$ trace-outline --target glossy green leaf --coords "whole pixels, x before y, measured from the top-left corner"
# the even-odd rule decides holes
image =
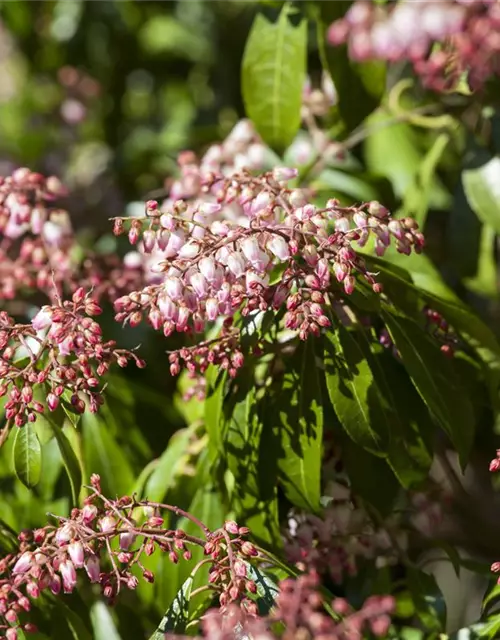
[[[72,495],[73,505],[77,505],[79,501],[79,495],[82,483],[82,471],[80,463],[76,454],[70,442],[66,436],[62,428],[53,420],[49,418],[49,423],[57,443],[68,478],[70,483]]]
[[[500,157],[496,156],[477,168],[465,169],[462,174],[462,180],[466,196],[470,205],[480,219],[486,224],[491,226],[498,233],[500,233]]]
[[[451,138],[449,133],[441,133],[436,138],[434,142],[423,158],[417,172],[414,180],[407,190],[404,197],[401,213],[406,216],[410,216],[414,218],[422,229],[424,229],[430,202],[430,192],[438,164],[449,143]]]
[[[40,479],[42,467],[42,452],[41,447],[34,425],[28,422],[27,424],[17,430],[13,450],[13,459],[14,469],[17,477],[26,487],[31,488],[37,485]]]
[[[252,536],[261,543],[280,546],[282,541],[278,519],[277,476],[277,466],[275,461],[264,462],[269,455],[266,450],[268,446],[267,435],[262,414],[264,403],[258,402],[253,371],[243,370],[232,383],[224,408],[226,419],[224,450],[227,466],[234,478],[234,486],[231,492],[231,501],[238,521],[245,522],[252,532]]]
[[[254,581],[257,587],[257,602],[259,610],[259,615],[264,616],[268,614],[275,604],[276,597],[279,595],[279,588],[275,581],[265,572],[254,566],[250,562],[245,562],[247,570],[247,578]]]
[[[151,501],[161,502],[170,488],[174,486],[176,481],[189,457],[186,453],[190,440],[193,436],[193,428],[180,430],[173,435],[167,447],[157,462],[153,471],[145,483],[143,494]]]
[[[306,70],[307,24],[304,19],[296,26],[290,21],[291,9],[290,4],[285,4],[276,23],[269,22],[261,13],[257,15],[247,40],[242,65],[242,92],[247,114],[266,143],[274,149],[281,152],[292,142],[299,128],[301,119],[302,94]]]
[[[385,459],[374,455],[358,445],[344,434],[341,434],[342,460],[349,478],[353,492],[375,508],[381,516],[388,516],[394,508],[394,503],[400,489],[400,485],[396,477]]]
[[[432,463],[432,436],[429,413],[401,365],[395,361],[394,357],[382,347],[369,349],[368,341],[366,341],[364,352],[375,376],[378,388],[387,403],[385,413],[390,430],[390,435],[387,453],[387,462],[403,487],[410,488],[426,479]]]
[[[106,424],[98,415],[87,412],[82,416],[83,445],[86,465],[89,470],[100,475],[103,491],[109,495],[125,495],[133,483],[134,477],[129,463],[122,449],[110,433]]]
[[[121,637],[108,607],[101,601],[97,601],[92,606],[90,610],[90,616],[92,624],[94,640],[121,640]]]
[[[355,443],[374,453],[386,452],[389,436],[388,431],[387,406],[375,380],[369,364],[355,336],[342,326],[336,330],[328,332],[325,338],[325,360],[326,383],[331,403],[342,426]]]
[[[205,403],[205,427],[207,431],[209,439],[209,455],[212,462],[216,460],[217,456],[221,454],[222,440],[223,404],[227,376],[226,372],[221,372],[212,365],[207,371],[206,376],[206,383],[207,387]]]
[[[459,455],[462,466],[465,466],[474,437],[475,425],[472,407],[465,389],[460,388],[460,384],[451,363],[441,352],[438,345],[413,321],[403,316],[385,311],[383,314],[384,320],[394,342],[401,355],[404,365],[423,399],[433,416],[448,435]]]
[[[481,231],[480,245],[478,253],[477,271],[474,276],[466,279],[465,282],[467,288],[479,295],[487,296],[493,298],[498,297],[497,268],[495,253],[496,243],[496,233],[492,226],[487,225],[483,225]]]
[[[372,134],[366,138],[364,147],[367,166],[372,173],[387,177],[391,182],[397,196],[403,198],[414,183],[419,172],[425,156],[421,148],[421,140],[418,134],[409,124],[403,122],[391,123],[390,127],[383,124],[393,117],[385,109],[381,109],[369,117],[369,126],[374,128]],[[433,174],[428,186],[428,206],[437,209],[446,209],[450,200],[449,192],[445,189],[439,179]]]
[[[417,614],[428,630],[441,630],[445,628],[446,620],[446,604],[434,577],[421,570],[412,567],[408,567],[408,584],[414,600]]]
[[[182,634],[185,630],[189,617],[189,603],[195,575],[191,574],[182,585],[161,621],[158,627],[149,640],[164,640],[165,634],[170,633]]]
[[[288,362],[286,371],[283,377],[281,392],[282,396],[278,399],[277,417],[280,434],[281,451],[278,463],[280,480],[288,499],[296,506],[316,513],[320,507],[320,490],[323,420],[318,373],[318,366],[314,350],[315,342],[312,338],[299,345],[292,362]]]

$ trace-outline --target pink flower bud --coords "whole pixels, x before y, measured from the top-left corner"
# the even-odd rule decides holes
[[[126,551],[134,544],[136,537],[132,532],[126,532],[128,533],[124,533],[120,534],[119,541],[120,549]]]
[[[56,543],[60,546],[64,545],[71,541],[75,534],[75,530],[74,530],[73,526],[67,523],[61,527],[57,529],[55,536]]]
[[[116,526],[116,519],[111,516],[106,516],[100,520],[98,524],[100,530],[105,533],[109,532],[114,530]]]
[[[29,596],[34,599],[38,598],[40,595],[40,589],[37,583],[33,582],[28,582],[26,586],[26,591]]]
[[[255,199],[251,202],[249,211],[252,216],[254,216],[258,214],[270,204],[271,198],[269,193],[262,191],[257,195]]]
[[[145,253],[151,253],[155,247],[156,241],[156,235],[155,231],[149,229],[143,232],[143,247]]]
[[[184,244],[185,240],[185,233],[180,229],[173,230],[169,238],[167,246],[165,249],[165,258],[171,258],[177,256],[181,248]]]
[[[287,241],[281,236],[274,234],[273,235],[266,245],[267,249],[271,251],[279,260],[284,261],[288,260],[290,258],[290,254]]]
[[[199,208],[199,210],[202,214],[207,215],[212,215],[219,212],[222,208],[221,204],[217,203],[205,202],[204,201]]]
[[[167,294],[173,301],[179,301],[183,296],[183,292],[184,288],[182,282],[178,277],[174,276],[170,276],[165,279],[164,283],[164,287]]]
[[[218,317],[219,313],[219,305],[218,301],[214,298],[210,298],[206,300],[205,307],[206,316],[209,321],[214,321]]]
[[[21,608],[28,612],[31,610],[31,604],[28,598],[24,596],[22,596],[18,599],[17,603]]]
[[[55,411],[59,405],[59,398],[53,393],[49,393],[47,396],[47,405],[50,411]]]
[[[128,239],[130,243],[130,244],[134,245],[138,242],[139,238],[139,229],[134,224],[129,231],[128,235]]]
[[[69,544],[67,548],[68,553],[75,567],[79,568],[83,567],[84,563],[84,551],[82,543],[80,541],[76,541]]]
[[[234,572],[237,577],[242,577],[242,578],[246,577],[247,573],[247,569],[245,564],[244,562],[240,560],[236,560],[234,563]]]
[[[217,276],[216,269],[215,261],[210,257],[206,257],[199,260],[198,267],[201,273],[209,283],[213,283]]]
[[[210,230],[214,235],[218,236],[223,237],[227,236],[229,232],[229,228],[228,225],[220,221],[215,221],[210,225]]]
[[[59,566],[59,571],[62,577],[63,587],[64,593],[71,593],[76,585],[76,581],[77,581],[75,568],[73,564],[70,560],[67,560],[62,562]]]
[[[178,253],[179,257],[185,259],[191,259],[197,256],[200,251],[200,247],[199,243],[194,241],[190,241],[181,247]]]
[[[277,182],[288,181],[298,176],[298,170],[296,169],[284,167],[276,167],[273,171],[273,177]]]
[[[52,324],[52,313],[50,307],[44,306],[40,310],[35,316],[32,320],[32,325],[35,331],[41,331],[48,327]]]
[[[227,265],[229,269],[237,278],[241,276],[245,271],[246,265],[245,260],[242,255],[238,252],[231,252],[227,258]]]
[[[244,555],[251,556],[253,557],[258,555],[258,551],[257,550],[253,544],[247,541],[244,541],[241,547],[241,551]]]
[[[33,565],[33,554],[30,552],[24,552],[17,561],[14,566],[12,570],[13,574],[22,574],[27,572]]]
[[[6,637],[6,640],[18,640],[18,633],[16,629],[11,627],[12,628],[7,629],[5,637]],[[15,619],[11,621],[13,622],[17,621]],[[7,616],[6,614],[6,619],[8,620]]]
[[[198,272],[193,274],[190,279],[190,283],[198,297],[202,299],[206,297],[208,292],[208,287],[207,282],[205,278],[202,274]]]
[[[349,275],[345,277],[344,284],[344,290],[347,295],[351,295],[353,293],[355,286],[355,279],[353,276]]]
[[[100,564],[99,559],[96,555],[91,555],[86,559],[85,564],[85,569],[89,578],[92,583],[96,583],[99,582],[100,574]]]
[[[225,530],[229,533],[236,535],[238,535],[239,531],[237,523],[234,521],[226,521],[224,525]]]

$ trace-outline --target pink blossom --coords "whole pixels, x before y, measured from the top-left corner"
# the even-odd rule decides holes
[[[99,582],[100,576],[100,564],[99,559],[96,555],[91,555],[86,558],[85,564],[85,569],[89,578],[92,583],[96,583]]]
[[[75,568],[73,564],[70,560],[62,561],[58,568],[62,578],[63,586],[64,593],[71,593],[76,585],[77,580]]]
[[[266,246],[279,260],[284,261],[288,260],[290,256],[288,245],[286,241],[283,237],[274,234],[268,242],[267,242]]]
[[[82,543],[79,541],[75,541],[68,545],[67,550],[72,562],[76,568],[81,568],[84,564],[84,552]]]
[[[38,332],[43,330],[48,327],[52,324],[52,314],[49,307],[43,306],[38,312],[32,320],[32,325],[34,329]]]

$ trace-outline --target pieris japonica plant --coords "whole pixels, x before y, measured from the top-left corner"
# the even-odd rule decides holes
[[[499,587],[488,588],[482,609],[462,620],[436,567],[436,549],[463,581],[464,569],[492,578],[500,571],[494,476],[487,473],[499,417],[500,349],[486,303],[473,310],[471,292],[488,300],[497,298],[495,244],[499,223],[496,155],[479,164],[477,144],[491,152],[498,143],[497,96],[500,47],[498,3],[486,0],[263,3],[247,36],[241,71],[245,114],[220,139],[179,153],[161,188],[108,219],[107,251],[78,232],[62,179],[19,167],[0,180],[0,395],[3,417],[0,436],[0,524],[0,638],[166,638],[359,640],[363,638],[402,638],[499,637],[500,618],[494,609]],[[459,197],[468,205],[459,244],[454,216]],[[477,272],[470,273],[470,245],[476,244]],[[405,166],[408,155],[418,159],[408,178]],[[465,144],[481,128],[474,152]],[[456,244],[439,245],[442,229]],[[500,471],[499,451],[489,471]]]

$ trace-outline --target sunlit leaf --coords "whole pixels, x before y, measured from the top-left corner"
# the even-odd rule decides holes
[[[14,444],[13,455],[13,461],[15,473],[19,479],[26,487],[31,488],[37,485],[40,479],[42,466],[42,452],[40,443],[34,425],[28,422],[27,424],[17,430]]]
[[[257,14],[247,41],[242,66],[242,91],[247,114],[266,143],[277,151],[283,151],[293,140],[300,126],[303,89],[306,69],[307,23],[303,20],[295,27],[290,20],[291,9],[289,4],[285,4],[276,23],[269,22],[262,14]]]

